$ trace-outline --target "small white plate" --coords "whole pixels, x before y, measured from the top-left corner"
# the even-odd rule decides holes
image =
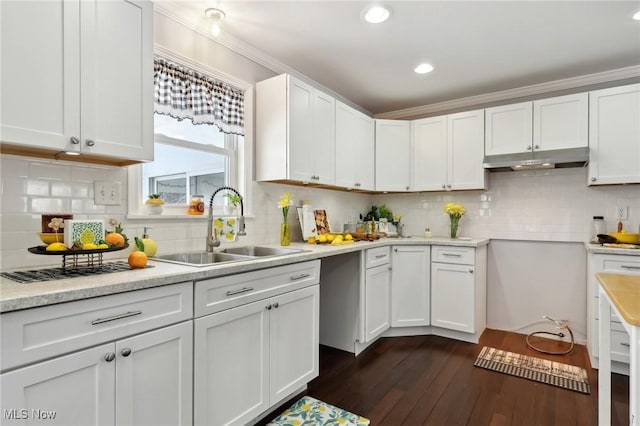
[[[473,239],[469,237],[459,237],[458,240],[465,241],[470,241]]]

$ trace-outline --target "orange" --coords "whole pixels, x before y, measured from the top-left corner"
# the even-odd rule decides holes
[[[133,251],[128,258],[128,264],[134,269],[139,269],[144,268],[147,263],[148,259],[147,255],[142,251]]]
[[[112,233],[108,233],[105,237],[105,241],[111,246],[114,246],[121,247],[125,245],[125,241],[124,237],[120,234],[115,232],[110,232]]]

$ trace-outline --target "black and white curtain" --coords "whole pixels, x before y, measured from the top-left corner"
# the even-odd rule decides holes
[[[156,113],[165,114],[180,120],[188,118],[195,124],[214,124],[224,133],[231,134],[244,135],[244,93],[239,89],[159,57],[154,57],[154,107]]]

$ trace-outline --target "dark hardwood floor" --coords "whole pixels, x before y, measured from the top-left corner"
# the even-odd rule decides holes
[[[487,329],[478,345],[432,336],[383,338],[358,357],[345,352],[326,347],[320,347],[320,376],[310,383],[306,394],[370,419],[372,425],[481,425],[500,426],[507,425],[582,426],[597,425],[597,370],[591,369],[586,347],[577,344],[572,353],[562,356],[542,354],[527,348],[524,335]],[[483,345],[584,367],[588,371],[591,388],[590,396],[580,393],[487,370],[472,366]],[[628,425],[628,377],[614,374],[612,380],[612,425]],[[290,401],[274,414],[283,410],[294,401]],[[550,348],[559,343],[550,340]]]

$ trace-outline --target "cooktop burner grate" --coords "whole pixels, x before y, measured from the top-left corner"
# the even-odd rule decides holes
[[[79,277],[91,276],[103,274],[126,271],[130,271],[132,269],[126,261],[117,261],[116,262],[102,263],[94,268],[67,269],[60,267],[51,268],[9,272],[1,272],[0,276],[7,278],[20,283],[30,283],[48,281]],[[146,265],[145,268],[154,267],[151,265]]]

